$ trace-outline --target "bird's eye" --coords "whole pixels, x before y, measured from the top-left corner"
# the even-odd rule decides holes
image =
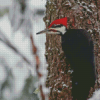
[[[55,24],[51,27],[56,27],[58,25]]]
[[[56,27],[60,25],[61,24],[53,24],[52,27]]]

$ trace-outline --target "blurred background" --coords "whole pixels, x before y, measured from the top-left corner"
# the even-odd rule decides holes
[[[39,95],[38,95],[35,93],[33,93],[36,89],[38,86],[38,78],[36,74],[36,67],[35,69],[36,64],[35,57],[33,53],[32,54],[32,49],[30,39],[30,34],[32,34],[33,35],[34,43],[37,49],[37,55],[39,56],[40,60],[40,66],[44,74],[44,76],[48,75],[47,74],[47,70],[45,68],[46,64],[45,55],[44,57],[45,51],[45,40],[46,42],[45,34],[39,35],[37,37],[36,32],[37,32],[44,29],[45,27],[45,25],[43,21],[43,17],[45,16],[45,8],[46,0],[0,0],[0,100],[39,100]],[[44,83],[46,79],[46,76],[44,79]]]

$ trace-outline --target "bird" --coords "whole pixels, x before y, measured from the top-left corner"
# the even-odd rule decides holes
[[[35,34],[40,34],[44,33],[49,34],[57,34],[61,36],[61,43],[62,49],[64,52],[64,54],[69,61],[71,66],[73,70],[72,77],[72,94],[73,100],[87,100],[89,93],[90,88],[93,87],[94,87],[96,79],[95,63],[94,56],[94,44],[92,39],[90,33],[89,33],[84,29],[67,29],[67,17],[62,18],[58,19],[57,19],[52,22],[49,26],[48,29],[46,29]]]

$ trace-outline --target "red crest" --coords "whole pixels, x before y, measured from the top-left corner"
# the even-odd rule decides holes
[[[59,19],[53,21],[49,26],[48,28],[50,28],[52,25],[57,24],[61,24],[67,27],[67,17]]]

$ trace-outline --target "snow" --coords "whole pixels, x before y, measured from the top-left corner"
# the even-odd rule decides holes
[[[12,31],[9,19],[8,20],[8,15],[4,15],[4,17],[1,17],[0,20],[0,28],[5,34],[9,39],[11,39],[11,35]]]
[[[14,66],[13,71],[15,79],[14,83],[15,87],[14,85],[15,88],[13,89],[17,90],[15,92],[16,95],[20,94],[20,93],[24,86],[24,82],[27,77],[28,77],[29,73],[28,69],[27,71],[27,66],[23,68],[15,67]],[[24,64],[24,66],[25,66],[25,65]]]
[[[10,68],[12,69],[14,77],[14,95],[16,96],[20,95],[22,88],[23,90],[25,79],[28,77],[29,73],[29,69],[30,69],[33,75],[36,76],[35,65],[36,64],[35,59],[32,55],[30,45],[31,45],[30,42],[29,38],[23,36],[23,34],[20,29],[14,33],[13,32],[10,21],[9,20],[8,15],[4,15],[4,16],[0,18],[0,29],[5,35],[20,52],[25,55],[25,57],[29,59],[32,63],[33,64],[33,68],[29,67],[28,66],[25,62],[24,64],[20,56],[14,53],[13,50],[12,50],[5,45],[3,44],[5,43],[0,42],[0,49],[2,49],[2,52],[0,52],[0,56],[1,56],[7,59],[7,62]],[[45,43],[46,41],[45,34],[40,35],[36,35],[36,31],[37,32],[44,29],[45,27],[45,25],[43,21],[43,16],[36,15],[36,17],[35,15],[33,20],[32,18],[33,24],[33,35],[34,41],[38,51],[38,53],[40,60],[40,67],[43,71],[42,70],[42,74],[46,76],[41,79],[43,84],[45,83],[47,72],[45,67],[47,67],[46,64],[45,55],[44,57],[45,51]],[[43,9],[44,11],[45,7],[46,0],[29,0],[29,8],[32,10]],[[11,6],[12,2],[12,0],[0,0],[0,7],[7,7]],[[6,73],[4,73],[4,70],[1,65],[0,68],[0,81],[4,81],[5,79]],[[9,98],[11,97],[9,90],[5,90],[4,94]],[[44,91],[48,91],[48,89],[44,88]],[[23,64],[21,65],[25,67],[22,67],[18,65]],[[34,10],[33,14],[35,12]],[[17,64],[15,63],[18,62]],[[18,64],[19,62],[20,64]]]
[[[28,74],[28,69],[26,65],[26,68],[24,64],[24,67],[20,68],[19,66],[16,66],[16,62],[20,62],[21,60],[21,58],[12,51],[14,50],[12,50],[6,46],[2,43],[0,41],[0,47],[2,50],[2,52],[0,52],[0,56],[2,56],[6,58],[7,60],[7,64],[8,62],[9,67],[13,69],[13,74],[15,79],[13,80],[15,80],[14,85],[15,93],[16,95],[20,94],[21,90],[22,90],[24,85],[24,80],[28,77],[26,77],[29,73]],[[6,16],[8,15],[4,16],[4,18],[0,20],[0,26],[2,27],[0,27],[2,31],[6,34],[7,38],[8,36],[10,40],[11,36],[11,31],[10,24],[8,20],[8,16]],[[26,55],[27,53],[27,50],[25,50],[25,43],[24,45],[22,41],[18,42],[20,38],[19,37],[20,37],[22,33],[20,33],[20,36],[18,36],[17,41],[18,44],[15,43],[16,47],[18,47],[18,46],[22,48],[19,48],[25,51],[26,51],[26,53],[24,52]],[[9,94],[8,90],[6,91],[5,89],[5,96],[6,94],[8,98],[9,98],[11,94]],[[0,76],[2,74],[2,76],[5,76],[6,73],[4,74],[0,73]],[[2,77],[2,80],[4,80],[6,79]],[[7,31],[5,28],[6,25]],[[1,71],[3,72],[2,69]]]
[[[29,3],[28,1],[30,9],[34,10],[32,9],[37,8],[40,9],[38,8],[42,9],[40,8],[45,9],[46,0],[29,0]]]
[[[12,0],[0,0],[0,7],[8,7],[12,5]]]
[[[92,4],[88,6],[91,7],[95,7],[97,6],[93,4],[95,3],[90,3]]]
[[[88,100],[100,100],[100,89],[98,90],[96,90],[93,94],[93,96]]]

